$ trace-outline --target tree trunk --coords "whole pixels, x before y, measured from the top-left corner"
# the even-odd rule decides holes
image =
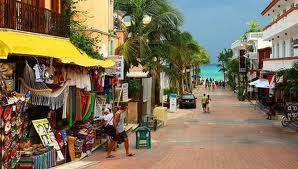
[[[160,92],[161,88],[160,83],[161,85],[160,80],[160,70],[161,69],[157,68],[156,72],[156,76],[155,91],[155,104],[160,105]]]

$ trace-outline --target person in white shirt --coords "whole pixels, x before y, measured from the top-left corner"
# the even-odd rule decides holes
[[[111,125],[113,126],[113,115],[114,117],[113,112],[112,114],[108,108],[106,108],[103,113],[104,115],[104,126]]]
[[[105,109],[103,112],[103,116],[104,114],[102,125],[104,126],[104,130],[106,134],[107,134],[109,138],[107,144],[108,145],[107,150],[107,154],[106,158],[112,158],[116,156],[111,155],[111,152],[113,149],[116,150],[116,141],[117,143],[116,134],[116,130],[113,123],[114,119],[114,115],[115,114],[111,113],[110,109],[106,108]]]

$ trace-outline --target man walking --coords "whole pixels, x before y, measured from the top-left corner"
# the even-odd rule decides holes
[[[208,99],[206,96],[206,94],[203,94],[203,96],[201,100],[201,102],[204,113],[206,113],[206,111]]]
[[[132,153],[130,153],[129,146],[129,142],[127,134],[125,130],[124,123],[124,118],[125,118],[124,114],[127,109],[125,106],[121,106],[120,108],[115,114],[113,123],[116,130],[116,134],[117,142],[120,143],[124,142],[125,149],[126,151],[126,155],[127,157],[131,157],[135,155]]]

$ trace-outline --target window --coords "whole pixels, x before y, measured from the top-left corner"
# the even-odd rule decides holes
[[[276,51],[277,49],[276,53],[276,57],[279,58],[280,52],[279,54],[280,50],[280,48],[279,50],[280,46],[278,42],[277,44],[277,45],[276,49],[277,47]]]
[[[290,56],[294,56],[294,40],[295,39],[291,38],[290,45]]]
[[[282,57],[286,57],[286,43],[287,42],[283,41],[282,50]]]

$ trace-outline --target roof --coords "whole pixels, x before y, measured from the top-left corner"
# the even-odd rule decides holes
[[[15,55],[41,57],[47,57],[54,58],[58,60],[63,63],[75,64],[80,66],[87,67],[93,67],[100,66],[105,68],[113,66],[115,62],[111,60],[100,60],[94,59],[90,57],[83,51],[76,47],[71,43],[69,39],[37,34],[28,33],[10,30],[4,30],[0,29],[0,59],[7,59],[9,55]]]
[[[264,15],[275,5],[281,0],[272,0],[270,4],[263,10],[261,14]]]
[[[149,74],[148,70],[147,72],[144,72],[144,68],[140,65],[140,66],[131,67],[129,70],[129,71],[126,76],[128,77],[135,78],[147,78]]]

